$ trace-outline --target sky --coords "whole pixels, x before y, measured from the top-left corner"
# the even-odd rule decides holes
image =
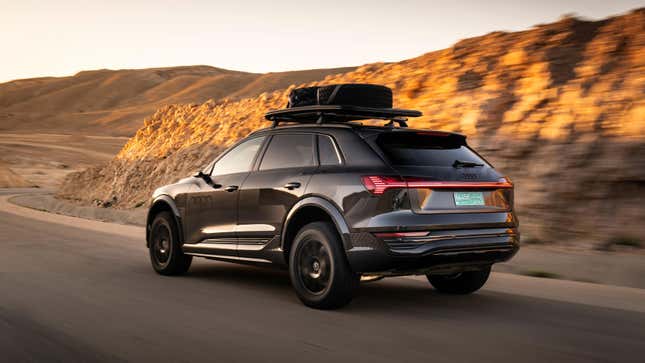
[[[543,0],[539,1],[503,0],[371,0],[317,1],[267,0],[231,1],[209,0],[139,0],[84,1],[70,0],[0,0],[0,82],[23,78],[72,75],[82,70],[162,67],[200,64],[251,72],[262,72],[352,66],[384,61],[398,61],[450,46],[458,40],[499,30],[509,31],[527,29],[536,24],[556,21],[562,14],[573,13],[588,19],[598,19],[622,13],[645,5],[642,0]]]

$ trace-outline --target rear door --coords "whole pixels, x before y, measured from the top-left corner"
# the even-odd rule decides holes
[[[397,131],[379,133],[372,141],[388,162],[400,175],[408,189],[411,206],[414,212],[419,213],[491,211],[509,211],[512,207],[512,185],[498,173],[488,162],[467,146],[464,136],[450,133],[436,132]]]
[[[287,213],[303,194],[313,173],[317,168],[317,162],[315,156],[315,135],[308,133],[282,133],[272,136],[257,169],[249,174],[240,191],[238,238],[238,255],[242,258],[252,258],[273,238],[281,234],[282,224]]]

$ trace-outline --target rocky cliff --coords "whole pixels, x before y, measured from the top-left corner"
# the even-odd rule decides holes
[[[394,89],[395,106],[423,110],[424,116],[411,122],[411,127],[459,131],[467,135],[471,144],[516,183],[516,201],[526,241],[573,242],[597,245],[617,235],[645,236],[645,106],[645,8],[624,15],[599,21],[586,21],[569,17],[521,32],[497,32],[461,41],[448,49],[432,52],[413,59],[391,64],[368,64],[348,73],[328,77],[314,84],[357,82],[384,84]],[[203,104],[165,106],[147,119],[144,125],[109,164],[69,176],[59,195],[87,202],[111,200],[116,207],[127,208],[143,204],[154,188],[187,175],[207,163],[227,146],[256,128],[269,126],[262,116],[265,111],[283,107],[290,88],[234,102],[209,101]]]

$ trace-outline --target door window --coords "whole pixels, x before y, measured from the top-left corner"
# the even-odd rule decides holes
[[[216,162],[212,171],[211,175],[215,176],[220,175],[231,174],[250,171],[252,166],[253,161],[265,137],[256,137],[240,144],[228,152]]]
[[[313,135],[303,134],[282,134],[273,136],[260,165],[260,170],[266,170],[286,168],[314,166],[313,139]]]

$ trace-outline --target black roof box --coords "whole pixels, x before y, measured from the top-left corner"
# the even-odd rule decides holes
[[[363,84],[338,84],[333,85],[299,88],[295,89],[290,93],[287,108],[268,112],[265,116],[268,120],[274,121],[274,125],[281,121],[306,123],[343,122],[365,119],[381,119],[395,121],[404,126],[406,117],[417,117],[423,114],[418,111],[392,108],[392,92],[390,88],[381,85]]]
[[[293,89],[289,96],[289,102],[286,108],[320,105],[347,105],[377,108],[392,108],[392,92],[390,88],[381,85],[363,84],[340,84],[333,85]]]

